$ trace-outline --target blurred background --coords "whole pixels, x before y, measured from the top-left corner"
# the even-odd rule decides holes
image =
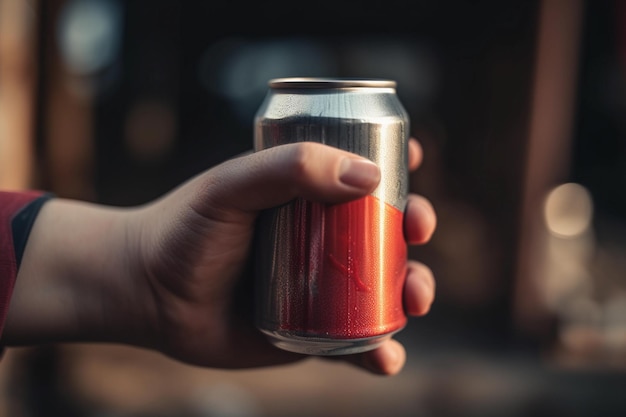
[[[626,2],[567,0],[453,1],[389,1],[361,5],[322,0],[310,4],[274,0],[254,3],[147,0],[0,0],[0,189],[47,189],[63,197],[124,206],[148,202],[200,171],[251,148],[253,117],[266,91],[268,78],[287,76],[343,76],[392,78],[398,82],[398,95],[411,116],[411,134],[420,139],[425,151],[424,165],[411,177],[411,189],[432,200],[438,214],[438,229],[429,245],[411,248],[410,256],[431,266],[437,279],[437,300],[425,318],[412,318],[398,337],[408,349],[407,367],[395,378],[374,377],[346,365],[315,359],[291,366],[237,372],[192,368],[147,351],[121,346],[65,345],[7,350],[0,364],[0,417],[63,416],[131,417],[272,416],[626,416],[626,219]]]

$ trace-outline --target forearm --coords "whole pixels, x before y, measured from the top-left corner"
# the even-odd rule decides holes
[[[142,310],[152,307],[144,291],[140,291],[129,260],[131,256],[133,233],[132,220],[134,216],[132,210],[117,209],[61,199],[53,199],[42,208],[30,234],[19,271],[10,305],[2,340],[4,345],[20,345],[62,341],[105,341],[141,344],[147,337],[148,330],[142,319]]]

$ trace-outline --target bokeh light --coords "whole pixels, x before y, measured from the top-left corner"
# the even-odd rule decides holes
[[[578,236],[588,230],[592,222],[593,208],[593,203],[590,192],[584,187],[579,184],[573,183],[567,183],[554,188],[547,196],[544,207],[544,216],[546,225],[549,231],[556,236],[564,238],[569,238]]]

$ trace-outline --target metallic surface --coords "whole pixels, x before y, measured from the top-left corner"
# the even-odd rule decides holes
[[[260,217],[256,244],[257,258],[257,325],[277,347],[297,352],[324,355],[352,353],[372,349],[405,325],[406,319],[402,306],[402,290],[406,261],[406,245],[403,237],[402,222],[408,187],[408,117],[395,92],[395,82],[388,80],[295,78],[271,80],[269,92],[255,117],[255,151],[287,143],[310,141],[319,142],[358,154],[374,161],[381,168],[381,182],[369,197],[338,205],[327,205],[298,199],[286,205],[264,212]]]
[[[294,78],[290,79],[278,79],[270,81],[270,89],[255,118],[255,151],[281,144],[306,141],[315,141],[349,151],[368,158],[377,164],[381,170],[381,185],[373,192],[375,196],[403,211],[408,188],[407,155],[406,150],[409,124],[408,116],[396,95],[394,81],[384,80],[352,80],[313,78]]]

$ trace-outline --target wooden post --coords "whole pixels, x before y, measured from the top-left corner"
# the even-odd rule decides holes
[[[37,73],[36,34],[37,2],[33,0],[0,0],[0,189],[25,189],[31,187],[33,183],[35,115],[35,104]]]
[[[567,180],[569,172],[570,155],[576,98],[576,89],[584,0],[542,0],[540,8],[533,92],[531,101],[529,139],[523,187],[518,266],[514,295],[514,313],[518,329],[531,338],[546,338],[551,329],[552,313],[547,310],[537,280],[544,261],[545,251],[542,238],[545,227],[543,223],[542,208],[546,193],[553,187]]]

